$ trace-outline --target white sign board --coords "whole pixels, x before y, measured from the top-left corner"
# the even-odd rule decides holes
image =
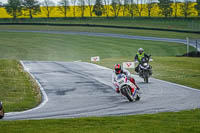
[[[123,62],[123,68],[135,68],[135,63],[133,62]]]
[[[98,56],[94,57],[91,57],[91,61],[98,62],[96,61],[100,61],[100,57]]]

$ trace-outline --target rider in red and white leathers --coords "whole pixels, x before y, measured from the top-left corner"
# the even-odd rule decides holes
[[[115,70],[113,75],[112,78],[112,82],[115,87],[117,93],[121,92],[119,90],[119,86],[117,84],[117,80],[116,79],[117,75],[122,73],[126,75],[128,79],[128,81],[129,79],[131,83],[132,82],[138,89],[139,91],[139,88],[136,83],[134,78],[132,77],[130,72],[128,70],[124,69],[122,69],[120,64],[116,64],[115,66]],[[132,91],[134,91],[133,89]]]

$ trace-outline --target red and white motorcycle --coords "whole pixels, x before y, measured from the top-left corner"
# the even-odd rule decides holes
[[[117,81],[115,85],[120,88],[119,89],[119,90],[121,94],[127,98],[130,102],[139,100],[140,98],[139,91],[135,85],[131,82],[130,82],[125,74],[118,74],[116,78],[116,82]]]

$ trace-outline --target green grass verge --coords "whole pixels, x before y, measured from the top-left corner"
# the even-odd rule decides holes
[[[40,103],[41,99],[40,91],[38,86],[35,82],[29,75],[28,73],[24,72],[24,71],[21,65],[18,61],[14,60],[2,60],[1,58],[0,63],[0,100],[3,101],[5,110],[7,112],[15,111],[19,111],[26,110],[32,108],[36,106]]]
[[[119,57],[126,57],[131,56],[133,59],[139,47],[143,47],[147,53],[151,53],[154,56],[174,56],[184,54],[186,50],[186,45],[182,44],[163,42],[147,41],[127,39],[114,38],[110,37],[99,37],[79,35],[52,34],[32,33],[20,33],[4,32],[0,32],[0,40],[1,38],[0,47],[0,58],[20,59],[25,60],[42,60],[65,61],[82,60],[86,60],[93,56],[98,55],[102,58]]]
[[[122,18],[109,18],[111,19],[103,18],[87,18],[83,19],[79,18],[72,19],[74,18],[63,19],[65,18],[43,19],[39,18],[31,19],[15,19],[17,20],[9,19],[0,19],[0,23],[7,22],[11,23],[14,22],[37,23],[47,23],[66,24],[87,24],[106,25],[122,26],[137,27],[155,28],[168,29],[183,30],[200,31],[199,22],[200,24],[200,18],[190,18],[186,19],[182,18],[167,18],[169,19],[163,18],[138,18],[140,17],[132,19],[130,18],[126,18],[120,17]]]
[[[152,64],[154,67],[154,71],[155,73],[153,77],[160,79],[165,80],[176,83],[195,88],[200,89],[199,78],[200,80],[200,58],[194,58],[176,57],[165,57],[167,58],[157,57],[159,58],[155,58],[154,62],[152,62]]]
[[[36,133],[40,132],[45,133],[65,133],[63,132],[72,133],[200,133],[200,109],[195,110],[178,112],[170,113],[148,114],[144,115],[126,116],[114,117],[87,118],[71,119],[58,119],[36,120],[12,121],[6,121],[0,122],[0,131],[3,131],[3,133],[11,133],[15,132],[26,133]]]
[[[90,27],[69,26],[64,26],[66,27],[60,26],[32,26],[22,25],[24,26],[16,25],[0,25],[0,30],[4,30],[8,29],[13,30],[11,29],[18,30],[37,30],[42,31],[46,30],[53,31],[69,31],[86,32],[110,33],[119,34],[131,35],[142,36],[156,37],[167,38],[183,39],[187,39],[185,38],[188,37],[192,39],[198,39],[200,38],[200,34],[184,33],[175,32],[165,31],[146,30],[144,30],[128,29],[110,28]]]

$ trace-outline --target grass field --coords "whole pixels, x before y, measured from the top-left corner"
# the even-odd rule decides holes
[[[152,63],[154,69],[154,77],[166,80],[200,89],[198,82],[200,74],[200,63],[199,58],[190,58],[174,57],[177,55],[184,54],[186,50],[186,46],[182,44],[134,40],[116,38],[104,37],[94,37],[79,35],[65,35],[30,33],[22,33],[0,32],[0,58],[4,59],[0,60],[0,64],[6,64],[4,61],[8,62],[13,59],[20,60],[40,60],[63,61],[71,61],[78,60],[89,61],[90,57],[98,55],[101,56],[102,61],[98,64],[113,68],[111,67],[116,63],[126,61],[133,61],[133,57],[139,47],[143,47],[147,53],[151,53],[154,60]],[[164,113],[143,115],[127,116],[113,117],[91,118],[69,119],[40,120],[18,121],[0,121],[0,132],[6,133],[17,132],[23,133],[28,132],[32,133],[41,132],[46,132],[59,133],[63,132],[78,133],[123,133],[130,133],[134,132],[141,133],[147,132],[158,133],[186,133],[191,132],[195,133],[200,132],[200,110],[198,109],[188,111],[184,111],[173,113]],[[10,105],[10,111],[14,111],[16,109]],[[1,83],[6,86],[9,81]],[[5,95],[0,95],[5,99],[8,97]],[[4,69],[8,67],[2,66]],[[17,68],[17,70],[21,70],[21,68]]]
[[[188,37],[192,39],[198,39],[200,38],[200,34],[184,33],[175,32],[163,31],[144,30],[128,29],[107,28],[89,27],[70,26],[64,26],[66,27],[60,26],[30,26],[8,25],[0,25],[0,30],[29,30],[50,31],[69,31],[86,32],[108,33],[121,34],[130,35],[145,36],[154,37],[169,38],[182,39],[186,39],[186,37]]]
[[[32,108],[36,106],[40,103],[41,99],[41,97],[38,85],[35,82],[23,69],[21,65],[18,61],[14,60],[0,59],[0,100],[3,101],[5,109],[6,112],[15,111],[20,111]]]
[[[44,60],[63,61],[86,60],[93,56],[98,55],[102,58],[119,57],[127,57],[131,56],[133,58],[136,53],[138,48],[143,47],[147,53],[151,53],[154,56],[174,56],[184,54],[186,51],[186,45],[182,44],[164,42],[144,41],[140,40],[124,39],[108,37],[100,37],[81,35],[54,34],[32,33],[24,33],[4,32],[0,32],[0,40],[1,38],[0,47],[0,57],[3,58],[15,59],[28,60]]]
[[[170,29],[181,30],[200,31],[200,18],[196,17],[196,18],[183,19],[185,18],[167,18],[169,19],[163,18],[137,18],[137,17],[133,19],[129,18],[108,18],[110,19],[104,18],[87,18],[83,19],[79,18],[66,18],[68,19],[61,18],[57,18],[47,19],[43,18],[27,19],[18,19],[14,20],[10,19],[0,19],[0,23],[6,23],[4,22],[11,23],[15,22],[20,23],[22,22],[27,23],[47,23],[66,24],[91,24],[102,25],[121,26],[138,27],[153,28]]]
[[[36,120],[10,121],[4,121],[0,122],[0,132],[5,133],[39,133],[37,132],[46,133],[65,133],[63,132],[72,133],[200,133],[200,109],[195,110],[178,112],[169,113],[149,114],[143,115],[125,116],[111,117],[89,118],[67,119],[58,119]]]

